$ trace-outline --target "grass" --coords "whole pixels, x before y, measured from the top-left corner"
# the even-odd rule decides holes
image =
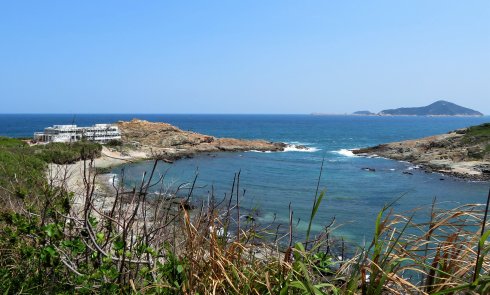
[[[3,189],[16,194],[19,196],[26,195],[30,190],[31,192],[37,183],[44,180],[43,173],[46,166],[45,162],[33,154],[33,152],[26,143],[21,140],[3,137],[0,137],[0,192],[3,187]]]
[[[196,209],[191,211],[185,205],[192,195],[192,187],[188,191],[187,198],[179,200],[174,198],[178,191],[165,191],[164,176],[156,177],[157,160],[152,170],[142,176],[140,184],[127,188],[122,179],[112,195],[100,196],[94,191],[96,170],[92,168],[94,153],[86,160],[85,187],[79,206],[74,203],[74,195],[61,187],[22,172],[24,167],[42,174],[46,162],[29,148],[15,141],[6,140],[0,153],[9,156],[0,163],[13,169],[9,174],[0,173],[10,186],[0,185],[0,289],[4,294],[34,293],[79,294],[383,294],[458,294],[484,294],[490,292],[490,245],[486,242],[490,233],[485,226],[488,207],[471,204],[448,210],[438,210],[436,202],[429,211],[425,222],[415,222],[412,217],[416,212],[395,212],[391,203],[381,209],[373,225],[375,232],[371,244],[364,248],[359,248],[353,257],[344,258],[344,249],[333,245],[334,226],[327,225],[323,232],[313,235],[309,229],[306,241],[296,240],[293,205],[290,210],[290,222],[283,231],[271,224],[258,224],[254,219],[241,219],[240,202],[243,197],[238,172],[230,193],[223,198],[211,195],[208,201],[194,204]],[[324,193],[317,191],[312,199],[312,208],[309,225],[318,212]],[[31,189],[21,196],[16,193],[15,187],[31,182]],[[161,191],[160,198],[148,198],[151,190]],[[11,147],[17,149],[18,154],[12,153]]]
[[[95,143],[86,141],[78,141],[80,142],[68,143],[49,143],[45,145],[38,145],[31,148],[35,154],[37,156],[46,162],[50,163],[63,164],[68,164],[73,163],[77,161],[91,158],[100,156],[102,148],[100,144]]]
[[[466,135],[471,136],[481,136],[490,137],[490,123],[485,123],[480,125],[469,127],[466,133]]]
[[[27,145],[27,143],[26,143],[21,140],[13,138],[5,137],[1,137],[0,135],[0,147],[5,148],[13,148],[26,147]]]
[[[490,141],[490,123],[485,123],[480,125],[469,127],[466,132],[464,136],[464,140],[468,142],[477,143],[488,141]]]
[[[472,153],[470,156],[476,159],[482,159],[490,155],[490,123],[485,123],[480,125],[474,126],[467,128],[466,132],[462,139],[464,143],[473,145],[477,145],[478,150]]]

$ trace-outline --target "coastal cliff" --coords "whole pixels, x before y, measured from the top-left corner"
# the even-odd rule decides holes
[[[134,119],[130,121],[119,121],[117,124],[121,132],[122,140],[123,144],[134,147],[134,149],[145,154],[147,158],[158,156],[169,161],[184,157],[188,157],[198,153],[227,151],[232,152],[256,150],[257,151],[283,151],[287,144],[277,142],[273,142],[262,140],[245,140],[229,138],[220,138],[189,131],[184,131],[170,124],[158,122],[151,122],[143,120]]]
[[[353,150],[353,153],[359,155],[375,155],[396,160],[407,161],[416,164],[429,171],[439,172],[473,180],[490,180],[490,123],[484,124],[463,129],[452,131],[446,134],[437,135],[419,139],[383,144],[377,146]]]

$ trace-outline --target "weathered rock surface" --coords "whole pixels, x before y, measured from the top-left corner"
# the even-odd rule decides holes
[[[193,155],[197,153],[227,151],[231,152],[257,150],[258,151],[283,151],[287,144],[260,140],[244,140],[229,138],[219,138],[188,131],[184,131],[170,124],[157,122],[150,122],[143,120],[134,119],[130,121],[121,121],[116,123],[120,129],[123,143],[133,146],[139,150],[147,153],[148,157],[153,157],[158,156],[167,160],[172,160]]]
[[[352,153],[359,155],[375,155],[391,159],[406,161],[419,165],[426,170],[439,172],[465,178],[476,180],[490,180],[490,137],[484,133],[490,131],[490,123],[465,129],[461,129],[453,131],[447,134],[437,135],[419,139],[396,142],[355,150]],[[477,127],[477,132],[467,131]]]

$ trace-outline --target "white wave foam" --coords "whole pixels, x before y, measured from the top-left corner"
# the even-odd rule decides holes
[[[112,185],[117,187],[119,184],[119,179],[117,174],[114,174],[110,173],[112,174],[107,174],[108,179],[108,183],[112,186]]]
[[[408,170],[412,170],[419,169],[422,167],[418,165],[413,165],[415,166],[411,166],[406,169]]]
[[[313,144],[308,142],[290,141],[289,143],[289,141],[285,143],[292,145],[295,145],[308,146]]]
[[[320,149],[315,147],[311,147],[303,145],[287,144],[288,145],[284,148],[284,152],[316,152],[322,150]]]
[[[343,156],[350,157],[356,157],[358,156],[353,153],[353,150],[345,149],[341,149],[337,151],[334,151],[332,152]]]
[[[310,146],[309,147],[307,143],[293,142],[284,143],[287,145],[283,148],[285,149],[281,152],[307,152],[311,153],[316,152],[321,150],[321,149],[314,147]],[[251,150],[247,152],[262,153],[272,153],[272,151],[267,151]]]

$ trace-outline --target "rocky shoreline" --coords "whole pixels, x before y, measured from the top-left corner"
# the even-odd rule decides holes
[[[453,131],[446,134],[437,135],[419,139],[409,140],[378,145],[373,147],[363,148],[351,151],[356,155],[361,156],[377,156],[400,161],[406,161],[419,166],[422,169],[432,172],[437,172],[468,180],[486,181],[490,181],[490,151],[489,153],[490,140],[486,134],[490,128],[489,124],[482,125]]]
[[[195,155],[201,153],[226,152],[259,151],[263,152],[270,151],[276,152],[283,151],[288,145],[281,142],[274,142],[263,140],[246,140],[230,138],[220,138],[189,131],[184,131],[170,124],[157,122],[150,122],[143,120],[134,119],[130,121],[118,121],[117,125],[121,131],[123,147],[120,151],[123,156],[126,155],[130,158],[140,158],[153,159],[158,158],[168,162]],[[306,147],[300,146],[295,147],[299,149],[307,149]]]

